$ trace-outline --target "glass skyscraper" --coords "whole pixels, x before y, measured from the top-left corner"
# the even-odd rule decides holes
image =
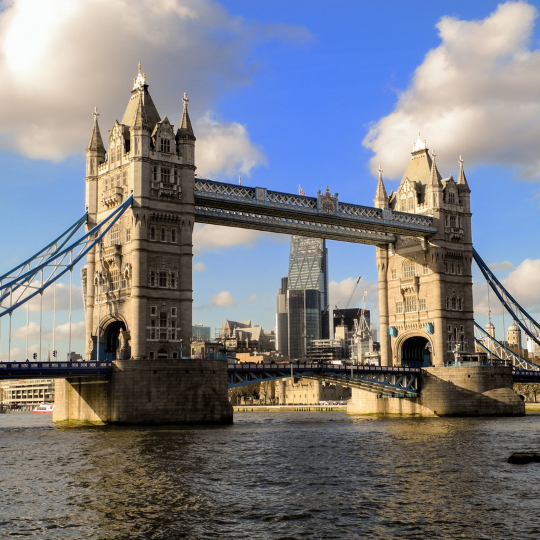
[[[313,339],[329,339],[328,278],[328,258],[325,240],[300,236],[292,236],[287,287],[288,337],[288,354],[291,359],[305,359],[307,347]]]

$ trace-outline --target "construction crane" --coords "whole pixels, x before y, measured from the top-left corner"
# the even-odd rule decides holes
[[[345,306],[341,312],[341,314],[340,311],[337,305],[335,307],[339,317],[340,314],[341,315],[341,323],[343,326],[344,322],[344,313],[347,308],[348,308],[351,301],[362,278],[360,275],[356,282],[351,293]]]
[[[371,325],[368,325],[365,314],[366,314],[366,303],[367,291],[364,291],[361,310],[359,319],[355,319],[354,324],[354,332],[353,337],[354,349],[353,356],[355,357],[357,364],[361,362],[364,353],[369,354],[373,352],[373,331]]]

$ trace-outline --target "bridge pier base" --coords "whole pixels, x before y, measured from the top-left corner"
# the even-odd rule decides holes
[[[233,410],[228,400],[227,385],[227,363],[219,360],[170,360],[124,360],[114,362],[113,372],[110,376],[78,377],[57,380],[55,387],[56,396],[53,422],[74,422],[130,424],[226,424],[233,421]]]
[[[485,366],[473,367],[457,366],[455,367],[437,367],[423,369],[420,378],[420,394],[417,398],[394,397],[355,388],[352,389],[352,396],[346,411],[351,415],[374,414],[416,415],[425,416],[525,416],[525,405],[523,400],[513,391],[512,367]]]

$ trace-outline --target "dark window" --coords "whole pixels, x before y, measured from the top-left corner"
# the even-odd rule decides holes
[[[170,153],[170,141],[169,139],[161,138],[160,151]]]
[[[160,322],[159,327],[160,325],[160,329],[159,336],[160,334],[160,339],[167,339],[167,313],[165,312],[161,312],[160,315]]]
[[[170,183],[170,169],[161,167],[161,182]]]
[[[165,272],[160,272],[159,275],[159,286],[162,287],[167,287],[167,273]]]
[[[156,272],[152,271],[150,273],[150,286],[153,287],[155,286],[155,273]]]

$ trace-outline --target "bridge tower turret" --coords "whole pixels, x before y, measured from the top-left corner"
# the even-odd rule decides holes
[[[187,108],[187,97],[184,93],[184,107],[181,124],[176,132],[166,116],[161,118],[148,90],[146,79],[140,65],[122,121],[116,120],[109,134],[107,160],[96,117],[91,139],[87,151],[87,188],[86,201],[90,216],[90,224],[98,223],[132,193],[133,205],[109,232],[104,242],[89,254],[86,273],[87,358],[114,359],[132,358],[137,359],[180,358],[183,346],[189,351],[192,317],[192,233],[194,221],[194,153],[195,139]]]
[[[443,180],[437,168],[434,153],[430,156],[427,145],[419,136],[413,148],[408,167],[396,192],[390,194],[388,204],[392,211],[428,215],[432,216],[437,233],[428,239],[421,240],[405,236],[399,237],[395,245],[377,248],[377,259],[379,268],[381,323],[381,355],[388,365],[441,366],[453,360],[456,353],[474,353],[473,301],[471,268],[472,260],[472,244],[470,202],[470,192],[463,169],[463,161],[460,157],[460,171],[457,184],[451,175]],[[388,316],[383,316],[386,308]]]

